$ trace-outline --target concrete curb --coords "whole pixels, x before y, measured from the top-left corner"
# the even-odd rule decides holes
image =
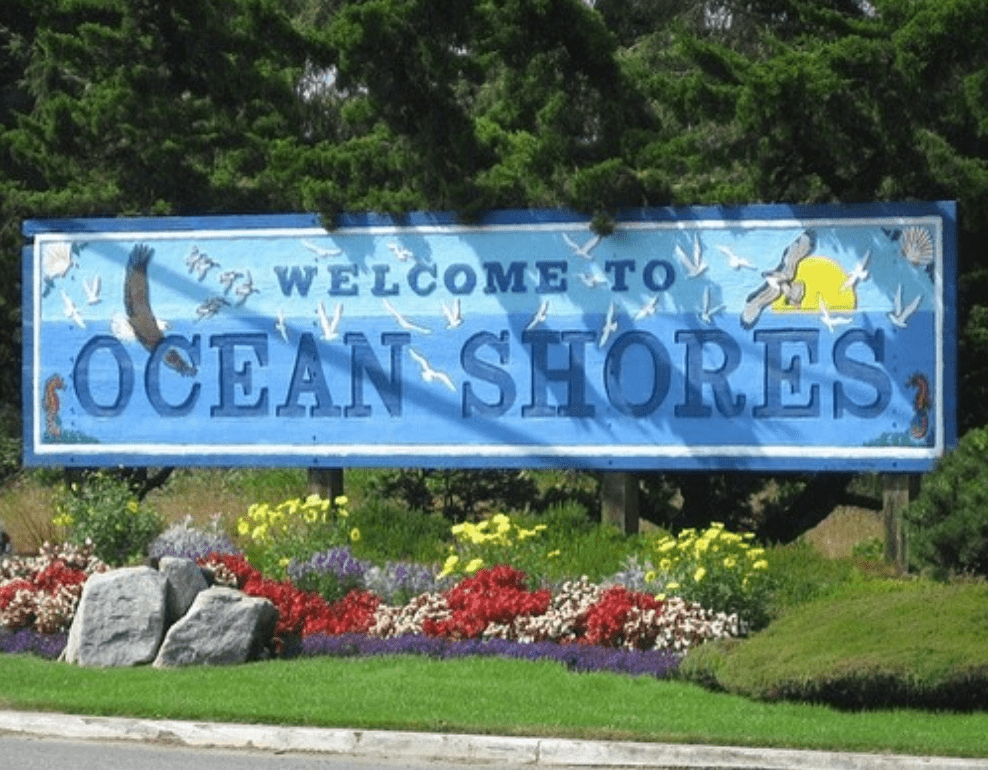
[[[0,732],[80,740],[117,740],[168,743],[188,747],[263,750],[277,752],[307,752],[383,758],[403,757],[418,760],[563,767],[720,768],[742,770],[941,770],[988,770],[988,760],[878,754],[748,748],[613,741],[597,741],[341,729],[331,729],[85,716],[0,710]]]

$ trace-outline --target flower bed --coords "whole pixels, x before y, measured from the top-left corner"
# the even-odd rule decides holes
[[[405,563],[377,565],[354,558],[348,547],[337,545],[281,568],[293,580],[276,580],[263,573],[234,548],[208,554],[194,553],[199,563],[213,572],[215,581],[271,601],[279,611],[275,644],[281,656],[326,654],[339,655],[421,654],[442,658],[474,654],[557,660],[574,670],[608,670],[664,676],[689,648],[709,640],[742,635],[746,630],[737,613],[714,612],[681,597],[638,590],[639,585],[591,583],[587,578],[567,581],[556,587],[532,589],[524,572],[504,564],[460,571]],[[86,577],[107,567],[85,550],[45,546],[39,558],[4,562],[0,574],[0,651],[27,652],[50,656],[60,651]],[[184,531],[172,539],[183,544],[191,534]]]

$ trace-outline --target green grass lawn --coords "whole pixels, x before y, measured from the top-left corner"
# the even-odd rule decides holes
[[[955,714],[905,710],[842,712],[819,705],[757,702],[739,696],[710,692],[689,683],[607,674],[575,674],[558,664],[481,658],[439,661],[411,656],[362,659],[317,658],[267,662],[234,667],[176,669],[87,669],[25,656],[0,656],[0,707],[104,715],[313,726],[650,741],[976,757],[988,756],[988,713]]]

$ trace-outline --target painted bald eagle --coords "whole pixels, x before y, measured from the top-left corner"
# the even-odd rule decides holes
[[[130,253],[125,275],[124,294],[125,313],[136,338],[149,352],[153,352],[165,338],[150,306],[149,287],[147,271],[150,260],[154,253],[152,248],[144,244],[136,244]],[[174,348],[167,351],[163,359],[165,364],[185,376],[193,376],[197,368],[188,362]]]

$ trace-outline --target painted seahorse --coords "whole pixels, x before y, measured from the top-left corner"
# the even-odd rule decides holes
[[[913,400],[915,413],[910,423],[910,434],[914,440],[921,440],[927,435],[929,428],[929,412],[932,406],[929,383],[926,375],[916,372],[907,380],[906,385],[916,389],[916,394]]]
[[[46,435],[53,440],[58,440],[61,436],[61,422],[58,416],[60,408],[60,401],[57,391],[65,388],[65,382],[59,374],[54,374],[47,379],[44,386],[44,394],[43,407],[45,414]]]

